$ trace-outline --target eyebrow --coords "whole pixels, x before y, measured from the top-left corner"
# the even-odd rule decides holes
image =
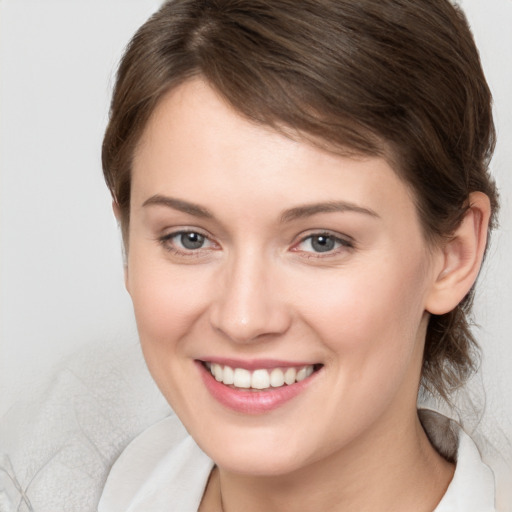
[[[333,201],[331,202],[325,202],[302,205],[285,211],[281,217],[281,222],[288,222],[321,213],[352,212],[368,215],[374,218],[380,218],[380,216],[374,211],[368,208],[362,207],[346,201]]]
[[[159,195],[158,194],[149,198],[143,203],[143,207],[155,205],[165,206],[197,217],[210,219],[213,218],[213,214],[205,208],[193,203],[186,201],[170,197]]]
[[[353,212],[370,216],[374,218],[381,218],[376,212],[368,208],[362,207],[346,201],[331,201],[301,205],[284,211],[280,220],[284,223],[322,213]],[[163,206],[170,208],[201,218],[213,219],[214,215],[207,209],[196,204],[183,200],[157,194],[149,198],[143,203],[143,207],[156,205]]]

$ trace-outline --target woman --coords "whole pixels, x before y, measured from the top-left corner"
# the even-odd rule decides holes
[[[449,402],[452,391],[463,385],[475,366],[475,343],[467,321],[473,291],[497,208],[497,195],[487,168],[494,144],[491,98],[465,17],[446,0],[201,1],[179,0],[167,3],[135,35],[121,63],[103,147],[104,172],[122,229],[126,253],[126,285],[133,301],[141,343],[150,372],[187,431],[173,418],[156,425],[136,439],[113,466],[98,510],[254,511],[299,510],[493,511],[494,480],[468,435],[440,415],[417,412],[419,387]]]

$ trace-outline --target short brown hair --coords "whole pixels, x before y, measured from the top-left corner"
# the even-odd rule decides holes
[[[491,230],[498,206],[496,188],[487,168],[494,148],[495,133],[492,116],[491,95],[482,70],[477,50],[464,14],[447,0],[174,0],[166,3],[134,35],[119,66],[102,153],[105,179],[120,210],[124,240],[128,234],[132,158],[138,142],[152,112],[166,92],[198,74],[247,119],[279,129],[290,128],[345,152],[392,157],[394,169],[413,191],[426,239],[433,242],[453,233],[468,207],[469,193],[482,190],[490,199],[492,209]],[[447,399],[453,390],[464,383],[474,369],[477,345],[468,324],[474,290],[451,313],[430,317],[425,347],[422,377],[423,386]]]

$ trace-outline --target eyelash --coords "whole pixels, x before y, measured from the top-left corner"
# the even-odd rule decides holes
[[[354,249],[355,247],[353,240],[347,237],[340,237],[333,233],[326,231],[318,231],[302,236],[299,241],[292,246],[291,252],[300,252],[304,254],[306,258],[328,258],[339,254],[339,252]],[[199,257],[204,255],[204,251],[212,251],[216,245],[209,236],[197,230],[189,229],[185,229],[167,234],[158,238],[158,241],[165,250],[178,256],[191,257]],[[195,249],[182,249],[177,247],[171,240],[188,234],[199,235],[205,242],[209,242],[210,246],[206,247],[201,246]],[[323,251],[308,251],[299,249],[300,245],[305,243],[309,240],[312,245],[315,238],[317,239],[324,238],[330,240],[335,244],[334,248]]]

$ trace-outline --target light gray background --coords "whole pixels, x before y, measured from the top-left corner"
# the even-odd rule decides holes
[[[107,114],[113,72],[124,46],[134,31],[159,4],[159,0],[0,0],[0,418],[19,400],[35,393],[62,362],[74,354],[103,343],[133,344],[136,337],[131,306],[123,286],[120,237],[111,212],[110,198],[102,179],[100,164],[100,145]],[[512,437],[512,342],[512,272],[510,263],[512,251],[512,41],[512,0],[464,0],[462,4],[470,20],[494,96],[499,141],[492,167],[502,194],[501,227],[496,234],[480,284],[476,307],[477,318],[482,327],[477,331],[485,355],[481,373],[487,396],[487,413],[483,423],[492,421]]]

